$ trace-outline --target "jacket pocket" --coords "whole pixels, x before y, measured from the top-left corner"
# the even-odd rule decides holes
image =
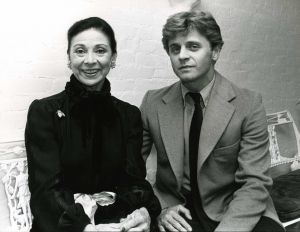
[[[216,149],[212,152],[211,160],[214,164],[213,165],[222,173],[234,173],[236,170],[238,166],[238,161],[237,159],[240,147],[240,140],[238,140],[238,141],[230,145]]]
[[[225,146],[221,147],[219,147],[213,150],[214,157],[215,156],[219,156],[220,154],[220,156],[228,154],[237,153],[238,153],[240,146],[240,138],[239,140],[230,145]]]

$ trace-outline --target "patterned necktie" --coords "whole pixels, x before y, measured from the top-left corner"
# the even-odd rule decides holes
[[[191,192],[194,199],[195,200],[200,200],[199,189],[198,191],[197,174],[198,149],[200,136],[201,127],[203,119],[203,115],[202,111],[201,102],[203,103],[203,101],[202,96],[198,93],[194,93],[188,92],[189,96],[193,99],[195,107],[190,127],[189,138],[189,158],[190,176],[190,180]]]

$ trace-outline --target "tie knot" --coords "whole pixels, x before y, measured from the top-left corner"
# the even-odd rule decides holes
[[[203,103],[202,97],[200,93],[194,93],[190,92],[188,93],[193,100],[195,104],[200,105],[201,105],[202,101]]]

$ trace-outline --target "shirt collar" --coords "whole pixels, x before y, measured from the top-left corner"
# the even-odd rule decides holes
[[[215,73],[213,77],[213,78],[209,83],[209,84],[204,87],[199,93],[200,93],[203,99],[204,105],[205,108],[207,106],[210,94],[215,81]],[[186,94],[191,91],[189,90],[181,83],[181,89],[184,105],[185,107],[186,105]]]

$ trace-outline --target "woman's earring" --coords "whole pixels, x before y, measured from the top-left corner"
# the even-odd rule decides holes
[[[117,62],[113,61],[111,63],[111,67],[113,70],[116,66],[116,63]]]
[[[70,62],[69,60],[67,65],[70,70],[71,68],[71,60]]]

